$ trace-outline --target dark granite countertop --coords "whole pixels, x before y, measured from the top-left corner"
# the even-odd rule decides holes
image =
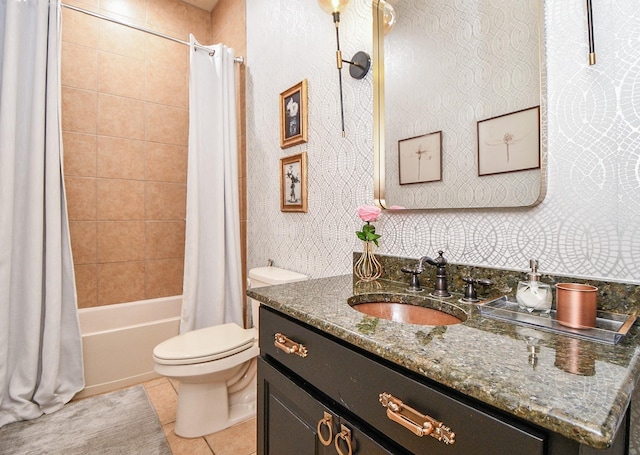
[[[627,409],[640,372],[640,343],[639,328],[635,326],[617,346],[581,340],[490,318],[480,314],[476,305],[458,303],[459,294],[442,300],[456,305],[468,315],[466,321],[460,324],[445,326],[423,326],[393,322],[364,315],[348,305],[347,300],[355,294],[390,292],[408,295],[400,283],[382,280],[378,283],[363,283],[355,285],[351,275],[340,276],[248,290],[247,295],[281,312],[443,385],[528,421],[595,448],[606,448],[612,441]],[[530,354],[533,345],[537,346],[536,360],[532,361]]]

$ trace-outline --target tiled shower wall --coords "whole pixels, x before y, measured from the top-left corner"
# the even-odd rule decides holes
[[[534,208],[385,213],[375,227],[382,236],[379,252],[416,258],[442,250],[451,262],[526,270],[529,258],[538,258],[544,273],[600,278],[640,283],[640,133],[639,46],[640,14],[636,0],[600,0],[593,2],[598,65],[589,67],[585,2],[580,0],[544,0],[548,75],[548,192],[545,200]],[[351,272],[352,252],[363,250],[353,231],[361,227],[355,211],[360,204],[373,202],[372,76],[356,82],[343,70],[347,137],[340,136],[338,81],[335,66],[335,38],[331,17],[323,13],[315,0],[303,0],[295,2],[248,0],[247,21],[249,67],[247,109],[248,125],[249,267],[264,265],[269,258],[278,264],[317,278]],[[306,77],[309,85],[309,139],[307,144],[281,150],[278,138],[278,94]],[[279,158],[303,151],[308,151],[309,175],[309,213],[282,213],[279,209]],[[346,59],[358,50],[371,51],[371,1],[353,0],[341,17],[341,47]],[[437,113],[415,112],[416,117]],[[265,21],[264,17],[276,17],[279,21]]]
[[[67,9],[63,9],[62,80],[64,168],[79,308],[181,294],[183,272],[188,124],[188,80],[189,54],[187,46]],[[213,14],[177,0],[64,0],[70,4],[188,41],[189,32],[204,44],[211,44],[211,24]]]

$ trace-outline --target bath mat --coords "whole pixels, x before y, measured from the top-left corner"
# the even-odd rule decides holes
[[[0,455],[64,455],[108,454],[172,455],[157,416],[142,386],[131,388],[89,398],[68,404],[57,412],[29,421],[18,422],[6,425],[0,429]]]

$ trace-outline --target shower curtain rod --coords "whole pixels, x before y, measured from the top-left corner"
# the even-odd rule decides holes
[[[116,20],[107,16],[100,14],[81,8],[72,5],[61,3],[61,6],[85,14],[131,28],[142,32],[147,33],[185,45],[190,46],[189,42],[182,40],[148,29]],[[204,50],[212,54],[214,51],[206,47],[194,43],[194,47]],[[239,56],[234,58],[234,62],[240,64],[244,63],[244,56]]]

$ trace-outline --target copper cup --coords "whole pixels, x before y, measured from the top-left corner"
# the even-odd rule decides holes
[[[597,304],[597,292],[598,288],[590,285],[574,283],[560,283],[556,285],[556,318],[559,323],[565,326],[578,329],[591,328],[596,327]]]

